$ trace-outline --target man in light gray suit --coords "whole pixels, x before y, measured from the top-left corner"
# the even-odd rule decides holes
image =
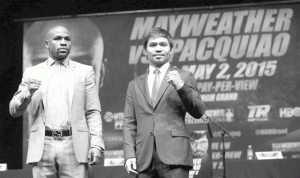
[[[13,117],[18,117],[22,115],[28,107],[28,112],[33,119],[30,130],[29,142],[27,158],[27,163],[33,165],[33,174],[34,178],[49,177],[74,177],[86,178],[88,175],[88,164],[98,164],[101,158],[101,154],[105,149],[102,134],[101,108],[95,81],[95,75],[92,67],[72,61],[68,56],[71,49],[71,34],[64,26],[56,26],[49,30],[45,41],[45,45],[49,52],[49,56],[46,61],[35,66],[26,68],[20,85],[17,92],[14,95],[10,103],[10,112]]]
[[[200,118],[204,112],[204,104],[201,98],[198,90],[196,81],[192,73],[171,66],[169,62],[173,47],[173,41],[170,34],[166,30],[159,28],[153,28],[144,39],[144,50],[146,51],[149,62],[149,68],[144,75],[138,77],[129,83],[126,100],[124,115],[124,151],[125,167],[128,173],[137,174],[137,178],[188,178],[189,174],[189,169],[193,167],[192,152],[189,137],[189,133],[185,124],[185,114],[187,112],[195,118]]]

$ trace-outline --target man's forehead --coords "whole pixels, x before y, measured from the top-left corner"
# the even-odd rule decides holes
[[[196,142],[207,141],[208,140],[206,136],[200,138],[196,140],[194,141]]]
[[[67,38],[65,37],[69,38],[72,37],[68,34],[64,33],[57,33],[52,36],[53,37],[60,37]]]
[[[168,42],[168,39],[164,37],[151,37],[149,40],[149,42],[163,42],[161,41],[165,42]]]
[[[70,33],[66,28],[58,26],[59,27],[55,27],[51,29],[50,29],[47,36],[49,37],[56,36],[70,36]]]

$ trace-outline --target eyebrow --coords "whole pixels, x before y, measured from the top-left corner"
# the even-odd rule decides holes
[[[66,36],[56,35],[52,37],[55,38],[60,38],[71,39],[71,37],[70,36]]]
[[[168,44],[168,42],[149,42],[149,44]]]

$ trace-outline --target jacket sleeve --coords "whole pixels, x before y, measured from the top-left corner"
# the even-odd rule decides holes
[[[197,88],[197,84],[195,79],[191,72],[184,80],[184,84],[182,88],[177,91],[188,113],[195,118],[198,119],[202,117],[204,113],[205,109],[204,103],[201,98],[199,91]]]
[[[89,67],[86,77],[85,94],[85,114],[87,121],[89,129],[90,135],[90,142],[92,147],[101,147],[103,152],[105,149],[102,132],[102,126],[101,111],[101,107],[99,98],[98,93],[96,88],[95,75],[92,67]]]
[[[21,84],[19,86],[17,91],[13,96],[9,104],[9,110],[10,114],[14,117],[18,117],[22,115],[24,115],[23,114],[27,108],[31,100],[31,96],[28,90],[27,85],[28,84],[30,79],[29,76],[29,72],[28,68],[26,68],[22,78]]]
[[[130,82],[128,86],[126,97],[124,113],[124,120],[123,137],[124,141],[123,144],[124,158],[125,162],[124,160],[125,163],[127,159],[136,157],[135,152],[135,142],[137,130],[137,124],[135,114],[134,105],[132,96],[133,82]]]

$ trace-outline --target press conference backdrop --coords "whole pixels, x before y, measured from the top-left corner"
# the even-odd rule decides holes
[[[103,14],[97,14],[75,18],[64,18],[30,21],[24,22],[24,29],[23,60],[24,68],[38,63],[47,59],[47,52],[44,46],[44,35],[48,29],[55,24],[63,24],[68,27],[73,35],[72,40],[73,45],[70,57],[74,60],[87,64],[93,65],[102,106],[103,132],[106,148],[103,165],[123,165],[122,139],[122,133],[126,90],[129,81],[144,73],[148,65],[147,59],[143,51],[142,38],[152,27],[161,27],[169,31],[174,38],[174,48],[171,63],[179,68],[192,72],[196,78],[201,96],[206,106],[206,115],[197,120],[187,115],[186,120],[189,130],[194,131],[206,129],[208,120],[207,116],[225,128],[235,139],[225,136],[226,159],[246,159],[246,149],[250,143],[256,151],[269,150],[282,151],[285,157],[300,157],[300,96],[300,11],[300,3],[280,3],[275,4],[263,4],[200,8],[167,9]],[[222,157],[221,130],[212,124],[212,139],[210,143],[212,167],[214,172],[214,177],[221,177],[223,170]],[[24,126],[23,161],[25,165],[29,127],[28,122],[31,118],[25,113]]]

